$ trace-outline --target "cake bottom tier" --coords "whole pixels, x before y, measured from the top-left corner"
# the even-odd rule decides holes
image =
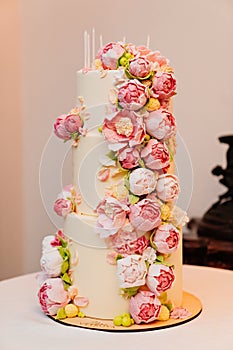
[[[78,256],[78,264],[72,268],[72,276],[73,284],[77,287],[79,295],[89,299],[89,305],[82,310],[86,316],[104,319],[112,319],[117,315],[129,312],[129,301],[120,295],[120,290],[119,281],[117,275],[117,267],[108,263],[107,258],[107,254],[112,251],[103,245],[101,246],[90,246],[86,240],[84,245],[82,242],[82,236],[86,233],[77,229],[80,222],[79,218],[73,215],[70,223],[68,217],[64,230],[65,235],[72,241],[72,252],[76,252]],[[173,303],[174,307],[182,305],[182,244],[180,244],[178,249],[166,261],[174,266],[175,281],[172,286],[167,292],[168,299]],[[87,225],[89,232],[92,227]],[[74,224],[77,218],[77,225]]]

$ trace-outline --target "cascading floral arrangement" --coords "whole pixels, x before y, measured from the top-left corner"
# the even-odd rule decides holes
[[[175,279],[174,268],[166,259],[177,250],[180,243],[181,228],[187,221],[186,213],[174,205],[180,190],[178,179],[175,175],[172,167],[175,150],[176,120],[171,111],[171,97],[176,94],[176,80],[168,61],[159,51],[152,51],[147,47],[117,42],[111,42],[99,50],[95,63],[95,68],[101,71],[103,76],[110,70],[115,70],[115,79],[113,88],[109,92],[111,107],[99,128],[110,152],[102,159],[102,166],[97,175],[99,181],[106,182],[117,174],[119,178],[111,188],[107,185],[105,195],[96,208],[97,217],[95,231],[106,243],[110,251],[107,256],[108,263],[116,265],[121,295],[129,300],[129,311],[132,318],[125,319],[125,315],[116,316],[114,324],[128,326],[133,322],[140,323],[148,323],[157,319],[166,320],[170,317],[187,317],[187,310],[175,308],[167,298],[167,292],[172,286]],[[54,125],[54,131],[57,136],[65,141],[73,139],[76,146],[81,136],[86,136],[87,132],[84,121],[87,117],[82,100],[81,107],[73,110],[68,114],[58,117]],[[76,212],[81,198],[70,185],[57,198],[54,208],[57,214],[64,217],[71,212]]]
[[[121,180],[108,190],[96,209],[97,215],[96,233],[106,241],[112,252],[107,255],[109,263],[116,264],[120,288],[122,296],[129,298],[129,310],[131,315],[136,323],[147,323],[158,319],[168,319],[171,315],[172,305],[166,298],[166,291],[170,289],[175,279],[174,268],[166,260],[168,256],[176,251],[180,242],[180,230],[186,219],[184,212],[175,207],[174,203],[180,191],[177,177],[170,171],[175,151],[175,145],[176,123],[175,118],[170,111],[171,99],[176,93],[176,80],[173,74],[173,70],[168,64],[168,60],[157,51],[153,52],[144,46],[137,47],[131,44],[115,43],[110,43],[99,51],[95,64],[98,69],[107,70],[116,70],[114,86],[110,93],[110,100],[112,104],[111,114],[106,117],[99,129],[102,133],[109,149],[108,157],[113,161],[113,167],[123,174]],[[102,181],[107,181],[111,174],[108,167],[104,163],[98,177]],[[118,316],[115,321],[119,326],[120,322]]]

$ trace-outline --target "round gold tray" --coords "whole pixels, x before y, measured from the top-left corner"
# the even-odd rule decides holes
[[[143,331],[154,330],[172,327],[176,326],[181,325],[194,319],[201,313],[202,309],[202,305],[199,299],[193,295],[187,292],[183,292],[183,298],[182,307],[186,308],[192,315],[182,319],[170,319],[166,321],[155,321],[148,324],[139,324],[141,325],[134,324],[129,327],[115,326],[112,319],[106,319],[86,317],[82,318],[78,317],[70,318],[59,320],[55,319],[55,317],[50,317],[55,321],[65,325],[84,328],[97,330],[108,331],[119,331],[123,332],[138,331]]]

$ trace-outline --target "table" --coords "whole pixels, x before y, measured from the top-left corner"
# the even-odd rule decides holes
[[[121,350],[165,349],[180,350],[186,349],[191,350],[203,349],[208,350],[233,350],[233,271],[207,267],[184,265],[183,270],[184,290],[197,296],[203,304],[203,311],[197,318],[185,324],[166,329],[143,332],[127,332],[119,333],[85,329],[61,325],[43,314],[37,301],[37,285],[34,273],[6,280],[0,282],[1,317],[0,336],[0,350],[13,350],[17,349],[32,350],[66,350],[70,349]]]

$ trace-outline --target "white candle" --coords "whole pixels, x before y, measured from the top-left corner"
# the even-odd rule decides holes
[[[90,68],[90,36],[91,35],[87,34],[87,68]]]
[[[95,30],[93,27],[92,32],[92,65],[94,65],[95,55]]]
[[[101,34],[100,36],[100,48],[104,47],[103,46],[103,38]]]
[[[84,68],[88,67],[87,66],[87,33],[88,32],[84,31]]]

